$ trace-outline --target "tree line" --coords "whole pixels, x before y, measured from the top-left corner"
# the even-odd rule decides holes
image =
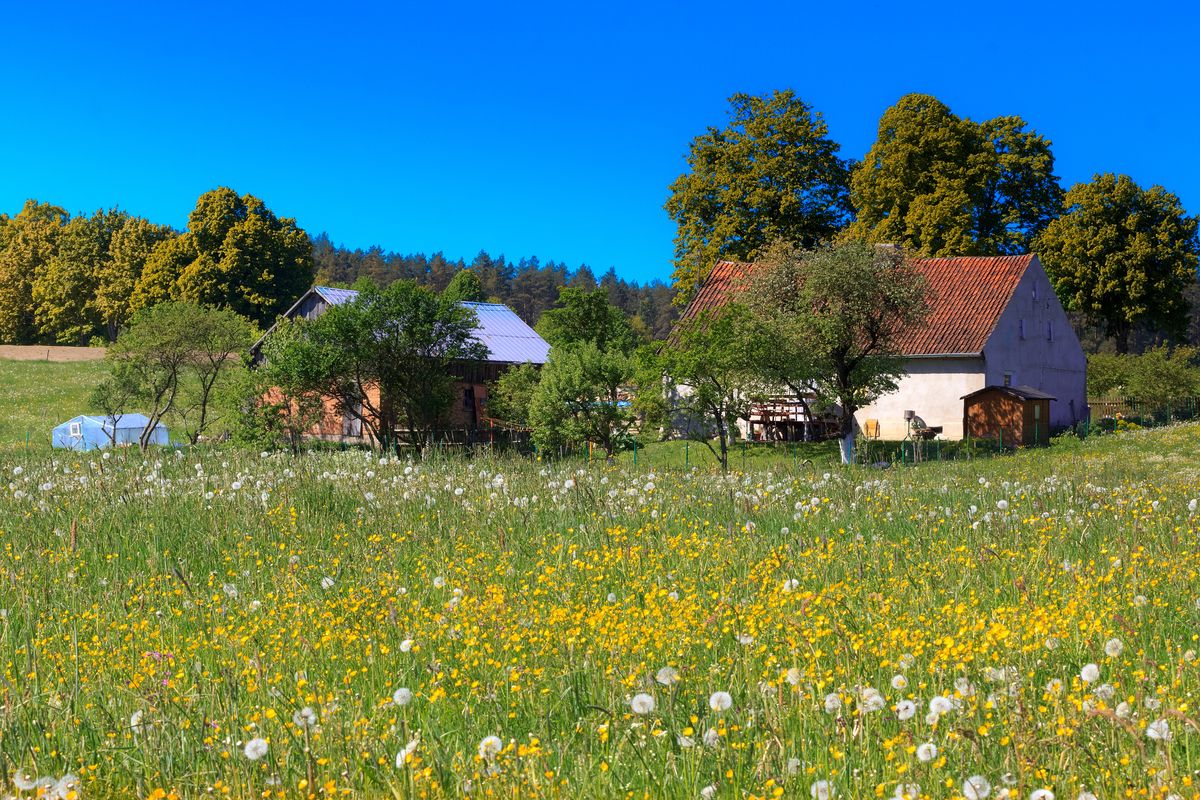
[[[1098,172],[1092,180],[1064,189],[1055,173],[1051,142],[1018,116],[1002,116],[978,122],[963,118],[931,95],[907,94],[881,116],[876,142],[859,162],[843,158],[820,113],[789,90],[762,96],[738,94],[730,98],[730,123],[694,138],[687,154],[688,171],[672,183],[665,209],[677,225],[674,278],[680,303],[687,303],[717,259],[754,260],[763,256],[775,240],[784,239],[803,247],[852,240],[900,245],[911,255],[930,257],[1035,253],[1041,258],[1066,309],[1094,334],[1084,341],[1110,340],[1118,353],[1144,342],[1185,340],[1200,333],[1197,323],[1197,218],[1186,213],[1178,197],[1160,186],[1141,187],[1129,176]]]
[[[574,269],[561,262],[541,262],[536,256],[510,261],[503,255],[493,256],[482,250],[473,260],[449,259],[440,251],[431,255],[387,252],[378,247],[353,250],[335,245],[324,232],[313,239],[315,270],[318,282],[328,285],[349,287],[364,277],[377,286],[384,287],[397,280],[411,280],[436,292],[443,292],[457,273],[468,270],[479,279],[483,299],[508,305],[528,324],[535,325],[545,311],[555,305],[562,287],[573,287],[584,291],[603,290],[611,304],[627,316],[635,328],[651,338],[662,339],[668,334],[678,314],[678,308],[673,302],[674,288],[660,281],[638,283],[621,278],[612,267],[598,277],[586,263]]]
[[[564,264],[531,257],[513,262],[481,252],[470,262],[448,259],[441,253],[400,255],[377,248],[353,250],[335,245],[324,232],[313,239],[292,219],[277,217],[260,198],[221,187],[200,196],[182,232],[114,208],[72,216],[62,207],[30,199],[16,216],[0,215],[0,291],[6,299],[0,306],[0,343],[82,345],[113,342],[137,311],[171,300],[231,309],[263,328],[269,325],[316,281],[347,287],[364,278],[381,287],[398,280],[410,280],[440,293],[459,272],[470,269],[480,280],[484,299],[508,304],[531,325],[555,302],[560,286],[600,289],[649,337],[665,337],[677,315],[672,288],[658,281],[642,285],[619,277],[612,268],[598,277],[586,264],[572,270]]]

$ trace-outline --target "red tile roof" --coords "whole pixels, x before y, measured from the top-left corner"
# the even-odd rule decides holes
[[[901,334],[899,343],[902,354],[910,356],[930,355],[975,354],[981,352],[1013,294],[1017,285],[1035,257],[1028,255],[1015,256],[914,259],[910,261],[926,278],[929,288],[930,312],[925,325],[906,330]],[[743,279],[758,267],[756,263],[721,261],[717,263],[681,316],[684,320],[724,305]]]

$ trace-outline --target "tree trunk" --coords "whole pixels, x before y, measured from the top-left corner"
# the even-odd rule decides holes
[[[853,412],[846,412],[844,409],[841,418],[841,437],[839,441],[841,462],[844,465],[854,464],[855,428],[855,418]]]
[[[1117,354],[1128,354],[1129,350],[1130,326],[1126,325],[1121,325],[1114,333],[1114,340]]]
[[[723,473],[728,471],[728,443],[727,424],[722,413],[718,423],[718,428],[720,451],[720,461]]]

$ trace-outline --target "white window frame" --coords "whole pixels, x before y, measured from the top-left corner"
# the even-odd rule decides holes
[[[71,437],[78,438],[82,438],[82,427],[80,422],[74,421],[69,423],[68,434]]]

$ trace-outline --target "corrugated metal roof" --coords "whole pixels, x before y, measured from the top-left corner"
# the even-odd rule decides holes
[[[909,356],[926,355],[942,356],[976,354],[981,352],[1034,256],[1028,254],[1019,256],[914,259],[909,261],[928,281],[930,310],[924,325],[907,329],[901,333],[898,344],[902,353]],[[742,280],[758,267],[757,263],[719,261],[681,316],[684,320],[723,306]]]
[[[491,361],[507,363],[525,363],[543,364],[547,361],[550,345],[543,339],[511,309],[504,304],[466,302],[462,304],[476,312],[479,322],[475,337],[489,348]]]
[[[320,286],[315,286],[314,290],[329,303],[333,305],[340,305],[344,303],[353,301],[358,295],[358,291],[344,289]]]
[[[501,363],[525,363],[544,364],[547,360],[550,346],[510,308],[503,304],[466,302],[461,304],[475,311],[478,319],[475,338],[489,348],[489,361]],[[317,286],[313,289],[332,305],[340,305],[354,300],[358,293],[353,290]]]

